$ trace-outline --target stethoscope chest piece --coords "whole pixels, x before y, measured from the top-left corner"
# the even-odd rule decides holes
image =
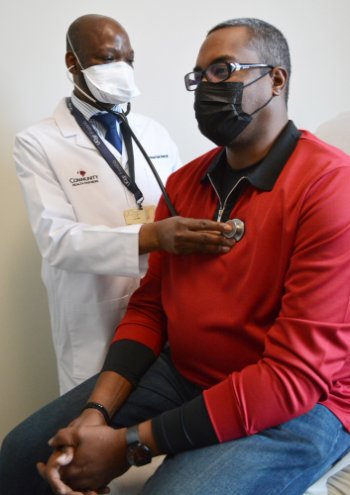
[[[229,232],[223,234],[225,237],[230,239],[232,238],[236,240],[237,242],[241,240],[245,232],[245,225],[243,221],[237,218],[235,218],[227,221],[228,224],[229,222],[232,226],[232,230]]]

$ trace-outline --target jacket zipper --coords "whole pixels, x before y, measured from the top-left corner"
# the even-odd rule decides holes
[[[242,180],[247,179],[247,177],[246,176],[242,176],[236,183],[229,192],[225,199],[223,204],[222,205],[221,199],[215,186],[209,174],[208,173],[208,177],[211,184],[218,198],[220,207],[219,208],[217,217],[217,221],[220,222],[224,211],[226,207],[227,201],[230,196]]]

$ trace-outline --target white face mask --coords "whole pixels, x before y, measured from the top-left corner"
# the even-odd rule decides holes
[[[72,51],[76,58],[81,68],[86,83],[90,91],[94,97],[99,102],[117,105],[127,103],[133,98],[139,95],[140,92],[135,83],[134,76],[134,71],[132,67],[125,62],[121,61],[95,65],[84,69],[74,49],[69,36],[67,32],[67,38]],[[77,89],[83,93],[87,97],[92,100],[92,98],[81,89],[77,84],[73,83]],[[70,71],[71,66],[68,71]]]
[[[95,65],[82,70],[87,86],[97,101],[110,104],[121,104],[129,102],[133,98],[140,94],[134,80],[134,70],[130,65],[121,61]]]

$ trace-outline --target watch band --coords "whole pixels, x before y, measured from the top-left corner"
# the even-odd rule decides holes
[[[95,402],[89,402],[82,408],[81,412],[82,412],[87,409],[95,409],[99,411],[103,416],[107,425],[109,425],[111,424],[111,420],[109,414],[107,410],[102,404]]]
[[[136,425],[131,427],[127,428],[126,433],[126,441],[127,445],[126,454],[126,458],[130,466],[142,466],[148,464],[152,461],[152,453],[149,447],[141,442],[139,436],[138,430],[138,426]]]
[[[128,428],[127,427],[126,434],[126,438],[127,446],[128,446],[135,443],[141,443],[140,440],[138,432],[138,426],[136,425]]]

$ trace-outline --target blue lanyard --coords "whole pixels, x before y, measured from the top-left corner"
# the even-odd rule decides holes
[[[132,193],[139,208],[142,209],[142,205],[144,198],[142,193],[133,179],[125,171],[121,165],[100,138],[88,121],[83,115],[72,103],[70,98],[66,98],[66,103],[68,108],[78,124],[103,157],[110,167],[118,177],[124,186]],[[125,139],[127,147],[129,167],[133,176],[134,169],[131,139]]]

